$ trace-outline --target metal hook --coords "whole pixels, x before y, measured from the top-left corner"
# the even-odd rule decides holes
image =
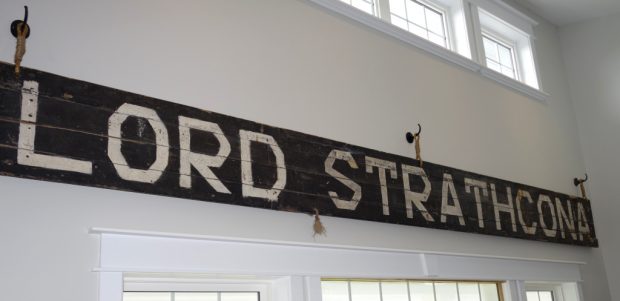
[[[588,181],[588,175],[586,172],[585,177],[586,178],[582,179],[574,178],[574,184],[575,186],[579,186],[580,184],[585,182]]]
[[[10,30],[13,36],[17,38],[17,27],[22,25],[21,29],[23,30],[27,29],[28,30],[26,36],[27,39],[30,35],[30,31],[31,33],[30,27],[27,23],[28,19],[28,6],[24,6],[25,11],[24,18],[23,20],[15,20],[11,23]]]
[[[419,136],[421,134],[421,130],[422,130],[421,126],[418,122],[418,131],[415,135],[410,132],[407,132],[406,135],[406,139],[408,143],[412,143],[414,142],[414,138],[415,136]]]

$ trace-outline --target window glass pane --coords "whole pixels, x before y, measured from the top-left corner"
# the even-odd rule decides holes
[[[458,289],[459,297],[460,301],[480,301],[480,296],[477,283],[458,283]]]
[[[259,301],[259,297],[258,293],[255,292],[251,293],[240,293],[226,292],[222,292],[220,296],[220,300],[223,301]]]
[[[350,282],[351,290],[351,301],[381,301],[380,293],[379,282]]]
[[[374,14],[373,4],[372,1],[358,0],[352,0],[352,1],[351,5],[370,14]]]
[[[349,296],[348,283],[345,281],[322,281],[321,285],[322,287],[322,291],[323,301],[349,301]]]
[[[433,282],[410,282],[411,301],[435,301],[434,295]]]
[[[456,283],[452,282],[453,283],[447,282],[436,282],[435,285],[436,300],[439,301],[458,301],[457,290]]]
[[[499,301],[499,293],[498,289],[497,284],[493,283],[481,283],[480,286],[481,301]]]
[[[192,293],[176,292],[174,298],[175,301],[218,301],[218,297],[216,292],[210,293]]]
[[[494,62],[494,61],[487,59],[487,67],[488,67],[493,70],[500,72],[501,72],[501,66],[497,63]]]
[[[390,9],[391,13],[399,16],[402,18],[406,18],[405,1],[407,0],[391,0],[389,1]]]
[[[408,301],[408,290],[406,282],[381,282],[382,301]]]
[[[503,65],[507,67],[511,67],[511,69],[513,65],[512,58],[512,54],[510,49],[502,46],[501,45],[498,47],[499,53],[499,62]]]
[[[539,297],[540,301],[553,301],[552,292],[548,291],[540,291],[539,293]]]
[[[407,5],[407,16],[409,21],[411,21],[420,26],[426,28],[426,19],[423,6],[413,1],[409,0],[406,1]]]
[[[526,295],[527,301],[540,301],[538,296],[538,292],[526,292]]]
[[[427,28],[432,32],[438,35],[444,36],[443,21],[442,15],[438,13],[433,10],[426,8],[425,7],[427,23]]]
[[[123,292],[123,301],[171,301],[171,292]]]
[[[409,31],[417,35],[426,39],[427,39],[427,30],[415,24],[411,23],[409,23]]]
[[[485,57],[494,61],[499,62],[499,56],[497,50],[497,44],[489,39],[485,37],[483,37],[483,41],[485,53]]]
[[[501,73],[509,77],[514,78],[515,78],[514,70],[511,68],[506,67],[502,66],[501,69]]]
[[[446,46],[446,41],[444,37],[436,35],[432,33],[429,33],[429,40],[437,44],[442,46]]]
[[[392,24],[405,30],[409,30],[408,29],[407,21],[395,15],[391,15],[391,20]]]

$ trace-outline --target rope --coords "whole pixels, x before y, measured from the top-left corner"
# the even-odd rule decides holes
[[[313,237],[316,237],[316,235],[326,235],[326,230],[321,221],[320,218],[318,209],[314,208],[315,215],[314,216],[314,221],[313,228],[314,232]]]
[[[584,183],[585,182],[580,182],[579,185],[581,190],[582,196],[585,199],[587,199]]]
[[[421,156],[420,137],[420,135],[418,134],[414,134],[415,147],[416,155],[416,160],[420,161],[419,162],[419,167],[423,167],[423,162]]]
[[[17,26],[17,41],[15,54],[14,58],[15,66],[15,74],[19,77],[21,63],[26,52],[26,37],[28,33],[29,28],[22,23],[21,25]]]

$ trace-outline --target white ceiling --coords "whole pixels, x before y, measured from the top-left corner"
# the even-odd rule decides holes
[[[551,22],[559,26],[565,25],[611,14],[620,13],[620,0],[513,0],[516,2],[530,9],[534,12]]]

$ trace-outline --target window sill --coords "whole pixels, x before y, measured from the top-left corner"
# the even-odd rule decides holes
[[[308,0],[328,9],[402,41],[408,44],[424,51],[444,61],[466,69],[485,78],[492,80],[504,86],[531,98],[545,103],[550,94],[503,75],[488,68],[470,59],[452,51],[435,44],[395,26],[381,19],[357,9],[343,2],[336,0]]]

